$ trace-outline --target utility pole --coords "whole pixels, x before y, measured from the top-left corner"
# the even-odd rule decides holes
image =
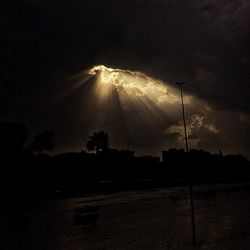
[[[189,152],[188,141],[187,130],[186,125],[186,121],[185,110],[183,96],[183,85],[186,83],[184,82],[177,82],[176,84],[179,86],[181,95],[182,113],[184,126],[185,140],[186,151],[187,153]],[[196,245],[196,232],[195,225],[194,212],[193,195],[193,187],[192,183],[190,183],[189,188],[190,203],[191,215],[192,230],[192,234],[193,244]]]

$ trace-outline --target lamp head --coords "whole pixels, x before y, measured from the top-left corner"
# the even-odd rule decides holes
[[[176,82],[177,85],[182,86],[186,83],[184,82]]]

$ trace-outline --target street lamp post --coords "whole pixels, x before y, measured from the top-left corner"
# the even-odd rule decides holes
[[[188,142],[187,132],[186,123],[185,109],[184,105],[183,96],[183,85],[186,83],[184,82],[179,82],[175,83],[180,87],[181,98],[182,106],[182,112],[183,118],[184,128],[185,138],[186,152],[188,152],[189,151]]]
[[[185,110],[183,96],[183,84],[184,86],[185,82],[177,82],[176,84],[179,86],[181,95],[182,111],[183,121],[184,125],[185,141],[186,150],[187,154],[189,152],[188,141],[187,130],[186,125],[186,121]],[[193,244],[196,245],[196,232],[195,225],[194,212],[193,195],[193,188],[192,183],[190,183],[189,188],[190,202],[191,214],[192,228],[192,232]]]

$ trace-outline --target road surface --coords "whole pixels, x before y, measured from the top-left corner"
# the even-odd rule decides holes
[[[2,204],[0,210],[0,250],[12,249],[49,250],[133,250],[140,249],[144,250],[159,249],[230,249],[234,250],[241,249],[250,249],[250,185],[245,184],[224,185],[194,186],[194,213],[196,229],[197,246],[192,245],[191,214],[190,209],[189,190],[188,186],[180,187],[175,187],[142,191],[126,192],[107,195],[95,195],[34,203],[17,204],[13,202],[8,204]]]

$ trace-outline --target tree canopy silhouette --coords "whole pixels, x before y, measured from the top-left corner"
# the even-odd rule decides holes
[[[29,131],[24,124],[12,122],[0,122],[0,154],[11,154],[22,151],[24,149],[24,145],[28,136],[29,132]]]
[[[107,150],[109,147],[109,135],[103,131],[98,131],[100,132],[93,132],[95,133],[91,136],[89,138],[88,142],[86,143],[86,147],[88,151],[94,151],[95,149],[96,153],[97,153],[101,151]]]
[[[44,130],[44,131],[38,133],[34,138],[29,147],[29,149],[33,152],[38,152],[39,155],[41,155],[43,151],[48,151],[53,150],[54,146],[54,135],[53,131],[48,130]]]

